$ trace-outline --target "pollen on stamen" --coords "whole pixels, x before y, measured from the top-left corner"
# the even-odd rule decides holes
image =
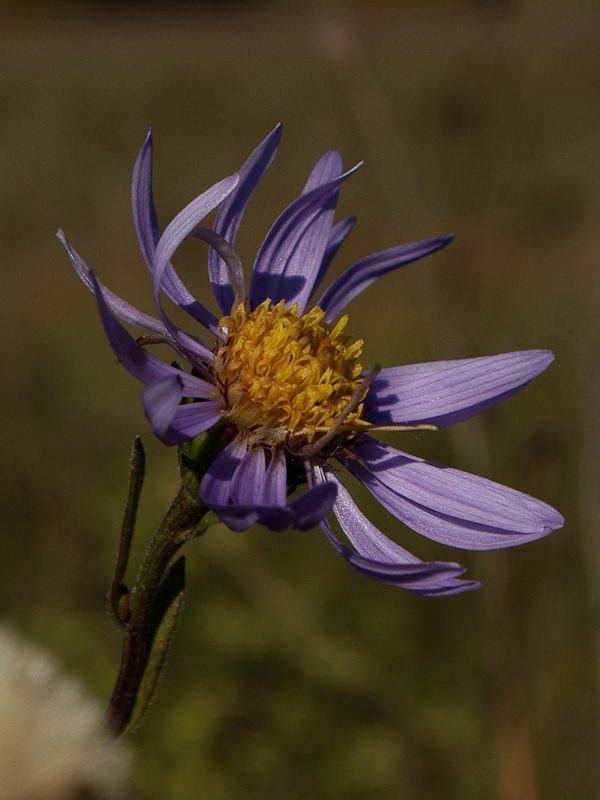
[[[250,431],[254,440],[274,445],[287,441],[311,443],[317,437],[331,428],[360,387],[362,367],[358,360],[363,342],[359,340],[349,345],[347,336],[342,333],[349,319],[345,315],[333,327],[324,320],[324,311],[318,306],[300,317],[297,303],[286,309],[283,300],[270,309],[270,300],[266,300],[253,311],[248,312],[242,303],[232,314],[221,319],[219,327],[226,339],[216,352],[215,376],[229,408],[227,419],[241,431]],[[354,431],[369,427],[362,419],[363,407],[362,402],[344,420],[343,431]]]

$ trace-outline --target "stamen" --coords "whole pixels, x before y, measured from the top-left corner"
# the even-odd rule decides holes
[[[359,386],[345,408],[325,435],[320,438],[313,444],[307,445],[299,450],[299,454],[307,458],[312,457],[320,452],[338,433],[347,417],[357,408],[375,379],[381,370],[381,365],[376,364]]]
[[[172,344],[172,339],[162,334],[152,332],[143,334],[136,338],[136,343],[142,346],[146,346],[160,344]]]
[[[349,345],[343,332],[348,317],[342,317],[334,327],[324,320],[324,311],[318,307],[301,316],[297,303],[286,309],[283,300],[272,308],[267,300],[250,312],[241,303],[234,312],[220,321],[219,328],[225,339],[216,352],[215,377],[230,410],[228,416],[240,431],[247,431],[252,440],[273,446],[284,444],[294,447],[327,437],[325,444],[342,430],[357,431],[370,427],[361,419],[363,411],[361,400],[371,382],[361,381],[362,367],[358,362],[362,340]]]
[[[246,296],[244,273],[242,263],[239,257],[231,245],[222,237],[214,231],[200,226],[195,229],[192,233],[193,236],[207,242],[217,253],[227,266],[236,288],[236,293],[233,308],[237,308],[240,304],[245,302]]]

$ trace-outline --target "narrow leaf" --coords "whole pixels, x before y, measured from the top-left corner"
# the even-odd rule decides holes
[[[181,556],[167,571],[158,590],[149,634],[150,650],[141,682],[138,690],[135,704],[126,728],[127,732],[133,730],[141,721],[153,699],[184,601],[185,569],[185,557]]]
[[[129,590],[122,584],[128,562],[131,544],[134,532],[137,511],[145,473],[145,451],[140,437],[136,437],[132,450],[129,478],[129,488],[127,501],[123,517],[118,551],[109,596],[109,609],[116,622],[120,625],[127,621],[127,615],[128,603],[124,600]]]

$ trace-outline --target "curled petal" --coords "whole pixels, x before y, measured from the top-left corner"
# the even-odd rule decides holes
[[[380,277],[388,272],[415,261],[432,253],[444,247],[452,241],[455,236],[451,235],[446,237],[437,238],[399,246],[388,249],[361,259],[350,267],[326,289],[319,299],[317,303],[325,312],[326,319],[333,320],[351,300]]]
[[[90,278],[104,329],[110,344],[117,358],[134,377],[146,384],[150,384],[169,376],[176,376],[182,383],[184,395],[188,397],[214,400],[219,397],[218,392],[215,386],[195,376],[190,375],[164,363],[138,344],[119,322],[110,313],[94,273],[90,271]]]
[[[290,529],[309,530],[321,521],[331,509],[337,488],[333,485],[315,486],[290,502],[276,503],[271,501],[280,499],[286,461],[277,460],[275,468],[265,469],[264,450],[248,445],[244,436],[237,436],[219,455],[210,467],[200,483],[200,497],[229,528],[241,532],[257,522],[276,532]]]
[[[370,388],[365,401],[365,419],[375,425],[383,426],[393,424],[407,425],[432,424],[438,427],[454,424],[482,412],[514,394],[545,369],[555,359],[551,351],[529,350],[508,353],[487,357],[427,363],[382,369]]]
[[[310,488],[289,504],[294,511],[295,515],[295,526],[300,530],[310,530],[323,521],[331,509],[336,498],[337,490],[335,484],[324,484],[326,485],[316,486]]]
[[[200,484],[200,498],[210,506],[225,504],[229,502],[231,495],[231,482],[248,449],[247,441],[245,437],[238,435],[223,450],[209,467]]]
[[[331,150],[321,156],[311,171],[303,189],[301,195],[305,195],[337,178],[342,175],[343,169],[341,155],[338,150]]]
[[[239,183],[219,208],[213,230],[233,246],[246,206],[264,174],[272,162],[277,150],[281,137],[282,125],[278,124],[275,128],[253,152],[239,170]],[[209,276],[214,295],[223,314],[230,314],[234,300],[230,272],[226,264],[215,251],[211,250],[208,257]]]
[[[169,375],[146,386],[142,393],[142,405],[156,435],[160,440],[165,436],[181,403],[183,396],[183,384],[179,375]]]
[[[246,295],[243,266],[239,257],[231,245],[215,231],[199,226],[191,233],[195,237],[204,240],[211,248],[209,252],[215,252],[227,269],[236,286],[236,294],[233,305],[229,308],[236,307],[241,303],[245,301]],[[231,280],[229,284],[231,289]]]
[[[57,237],[65,249],[77,274],[86,287],[93,293],[99,292],[106,306],[123,321],[128,323],[154,332],[169,339],[170,335],[162,322],[140,311],[113,293],[96,278],[92,280],[92,271],[69,243],[60,228],[57,232]]]
[[[564,524],[562,516],[548,505],[522,493],[480,477],[415,458],[369,438],[360,448],[360,456],[370,471],[358,463],[340,458],[341,462],[365,485],[382,505],[412,529],[434,540],[457,547],[475,550],[483,550],[507,547],[531,541],[547,535]]]
[[[180,374],[167,376],[147,386],[142,393],[142,404],[156,436],[167,445],[175,445],[188,440],[202,433],[221,420],[224,412],[222,399],[180,404],[183,397],[183,380]]]
[[[152,138],[150,130],[138,154],[133,171],[131,196],[134,224],[141,252],[146,263],[151,272],[160,236],[160,231],[152,193]],[[171,264],[167,264],[162,277],[162,289],[173,302],[186,311],[201,324],[213,332],[216,330],[215,319],[193,296],[187,289],[175,271]]]
[[[312,529],[321,522],[330,510],[335,498],[335,486],[328,484],[313,487],[286,505],[275,506],[271,505],[249,504],[217,504],[210,502],[206,497],[202,498],[218,516],[220,520],[233,530],[242,531],[246,530],[253,524],[258,523],[274,531],[281,531],[293,529],[304,531]]]
[[[164,289],[163,280],[169,269],[172,256],[180,245],[209,212],[213,209],[234,189],[238,182],[238,176],[234,175],[219,182],[189,203],[167,226],[156,248],[152,268],[152,284],[154,300],[160,316],[165,326],[171,335],[182,347],[206,360],[207,348],[199,345],[195,339],[182,331],[170,320],[162,307],[160,292]],[[192,304],[198,313],[197,318],[211,331],[218,335],[218,321],[192,297],[188,304],[184,297],[178,304],[191,313]]]
[[[341,543],[335,536],[326,520],[321,521],[321,526],[333,547],[356,569],[367,577],[388,584],[400,587],[417,594],[428,596],[448,595],[479,588],[480,584],[475,581],[458,580],[458,576],[464,573],[464,568],[457,564],[446,562],[423,562],[390,540],[367,519],[358,508],[336,474],[328,468],[316,467],[313,474],[316,483],[331,482],[337,484],[337,497],[333,507],[333,511],[344,533],[355,548],[356,552]]]
[[[214,425],[221,421],[225,412],[222,400],[202,400],[198,402],[180,404],[175,414],[168,429],[161,438],[166,445],[176,445],[188,440],[206,431]]]
[[[250,504],[257,499],[266,471],[266,464],[264,448],[255,446],[249,447],[236,470],[231,482],[230,491],[231,500],[236,504]]]
[[[260,502],[265,505],[278,506],[282,506],[286,504],[287,500],[287,469],[284,450],[280,448],[277,448],[272,452],[270,461],[261,484],[259,498]]]

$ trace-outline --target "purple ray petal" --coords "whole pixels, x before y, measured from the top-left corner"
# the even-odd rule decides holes
[[[261,246],[254,265],[249,298],[255,307],[269,297],[275,302],[284,298],[288,306],[297,301],[303,306],[310,295],[319,271],[329,235],[332,215],[338,188],[360,165],[351,170],[301,195],[286,208],[272,226]],[[331,169],[333,157],[326,168]]]
[[[231,495],[231,482],[246,453],[248,446],[246,437],[238,434],[214,460],[201,480],[199,489],[201,500],[211,507],[228,503]]]
[[[181,243],[213,208],[214,209],[238,184],[238,176],[234,175],[217,183],[186,206],[167,226],[157,246],[152,267],[152,280],[154,300],[162,320],[174,339],[180,343],[184,348],[205,358],[204,349],[200,353],[196,341],[173,324],[166,314],[161,303],[160,291],[163,287],[163,278],[170,265],[170,260]],[[202,323],[210,330],[216,333],[218,328],[218,322],[215,317],[204,309],[208,317]],[[180,303],[181,307],[190,312],[190,306]],[[192,302],[198,305],[197,301]]]
[[[150,130],[137,156],[133,171],[131,196],[134,225],[140,248],[145,261],[151,272],[157,246],[160,239],[160,232],[152,192],[152,138]],[[187,289],[170,263],[165,268],[162,280],[162,288],[170,299],[213,333],[217,331],[216,318],[199,303]]]
[[[259,523],[277,532],[291,529],[308,530],[314,527],[330,510],[336,495],[336,486],[330,485],[313,487],[289,503],[275,504],[271,501],[281,496],[280,488],[264,488],[264,479],[268,476],[264,469],[264,460],[254,448],[248,445],[245,436],[237,436],[219,455],[211,465],[200,483],[200,497],[219,517],[230,528],[237,531],[245,530],[253,524]],[[276,480],[279,485],[285,463],[276,462],[278,465],[271,474],[271,480]],[[266,502],[251,502],[262,495]],[[236,502],[236,497],[246,502]]]
[[[377,425],[403,424],[407,425],[432,424],[439,427],[454,424],[484,411],[515,393],[543,371],[555,359],[551,351],[531,350],[513,352],[488,357],[436,362],[382,369],[370,388],[365,400],[365,420]]]
[[[425,562],[409,564],[390,563],[363,556],[344,545],[335,537],[327,520],[322,520],[321,526],[332,546],[359,572],[369,578],[388,585],[393,585],[423,596],[437,596],[450,595],[480,588],[481,584],[477,581],[461,580],[455,577],[465,572],[463,567],[449,562]]]
[[[216,399],[219,395],[215,386],[197,377],[183,372],[166,364],[151,354],[147,350],[137,343],[125,329],[110,313],[94,273],[90,271],[90,276],[102,323],[109,342],[118,359],[132,375],[145,384],[149,384],[169,376],[176,376],[182,381],[185,396],[196,398]]]
[[[251,504],[257,499],[266,471],[265,451],[261,446],[251,446],[247,450],[235,472],[231,482],[230,493],[231,500],[235,504]]]
[[[321,525],[332,546],[360,572],[370,578],[386,584],[395,585],[421,595],[448,595],[479,588],[479,582],[458,580],[457,576],[463,574],[465,570],[460,565],[447,562],[424,563],[390,540],[367,519],[358,508],[336,474],[328,468],[316,467],[313,475],[317,482],[329,481],[337,484],[337,497],[332,509],[344,533],[358,552],[351,551],[335,537],[327,521],[323,520]]]
[[[324,263],[325,254],[329,245],[339,192],[336,191],[298,241],[285,269],[285,275],[288,280],[293,280],[293,276],[310,277],[309,265],[318,265],[318,271],[312,275],[312,280],[307,279],[300,292],[293,299],[299,304],[301,314],[317,284],[322,278],[327,267]],[[331,150],[320,158],[311,172],[301,194],[305,195],[342,175],[343,169],[341,156],[338,151]]]
[[[372,472],[355,462],[340,457],[340,462],[371,491],[378,501],[394,515],[414,530],[434,540],[457,547],[476,550],[503,548],[534,540],[548,534],[562,525],[565,521],[553,508],[529,496],[483,478],[417,459],[373,440],[369,440],[360,447],[360,456]]]
[[[167,445],[176,445],[188,440],[206,431],[222,419],[226,411],[223,407],[223,400],[202,400],[198,402],[188,403],[179,406],[166,433],[160,439]]]
[[[341,155],[338,150],[330,150],[318,159],[309,176],[300,195],[305,195],[337,178],[343,174],[343,167]]]
[[[162,322],[138,310],[112,292],[96,278],[96,285],[103,298],[105,303],[112,312],[125,322],[157,333],[169,339],[171,338]],[[91,277],[92,271],[65,238],[63,231],[59,229],[57,233],[57,237],[64,247],[80,279],[91,292],[95,293],[94,283]]]
[[[324,518],[331,509],[336,493],[336,487],[331,484],[323,484],[309,489],[297,498],[286,505],[275,505],[220,503],[214,502],[201,493],[201,498],[216,513],[220,520],[233,530],[238,531],[245,530],[253,524],[258,523],[274,531],[281,531],[295,529],[303,531],[312,529]]]
[[[278,124],[275,128],[253,152],[243,165],[239,171],[240,180],[237,186],[219,208],[213,229],[233,246],[246,206],[264,174],[272,162],[277,150],[281,137],[282,125]],[[224,261],[211,248],[208,258],[209,275],[214,294],[223,315],[230,314],[234,300],[229,271]]]
[[[57,236],[65,248],[75,269],[83,283],[94,293],[94,285],[97,286],[110,310],[126,322],[146,329],[155,332],[169,340],[174,340],[172,334],[162,322],[138,310],[109,290],[95,277],[95,285],[91,278],[91,270],[66,240],[63,232],[59,229]],[[180,342],[184,347],[197,355],[204,361],[210,363],[214,357],[212,351],[197,338],[181,332]],[[192,298],[193,304],[197,302]]]
[[[135,162],[132,177],[131,198],[134,226],[140,249],[146,264],[150,270],[156,246],[160,238],[160,230],[154,203],[152,188],[152,161],[153,155],[151,130],[149,129],[146,139],[139,152]]]
[[[261,486],[259,499],[261,503],[265,505],[282,506],[286,504],[287,500],[287,467],[285,458],[285,454],[282,448],[277,448],[273,452]]]
[[[335,318],[351,300],[380,277],[388,272],[415,261],[432,253],[442,248],[451,242],[455,236],[451,235],[446,237],[437,238],[399,246],[388,249],[361,259],[350,267],[326,289],[319,299],[316,304],[322,308],[325,312],[326,319],[331,320]]]
[[[331,230],[325,251],[312,291],[314,293],[318,288],[337,252],[353,228],[356,221],[356,217],[348,217],[337,223]]]
[[[549,532],[564,524],[564,518],[549,505],[528,495],[481,477],[426,461],[406,454],[388,445],[370,438],[360,447],[360,457],[368,467],[383,483],[411,500],[432,510],[472,522],[522,533]]]
[[[331,510],[337,494],[337,488],[334,484],[326,483],[328,484],[317,485],[310,488],[297,498],[290,503],[290,507],[293,509],[296,516],[295,525],[299,530],[309,530],[322,522]]]
[[[147,386],[142,393],[142,405],[156,436],[168,445],[178,444],[202,433],[220,420],[224,413],[222,400],[203,401],[181,405],[181,401],[184,395],[181,375],[169,375]]]
[[[145,412],[152,426],[153,431],[158,438],[162,439],[171,425],[183,397],[183,384],[179,375],[169,375],[146,386],[142,393],[142,404]]]

